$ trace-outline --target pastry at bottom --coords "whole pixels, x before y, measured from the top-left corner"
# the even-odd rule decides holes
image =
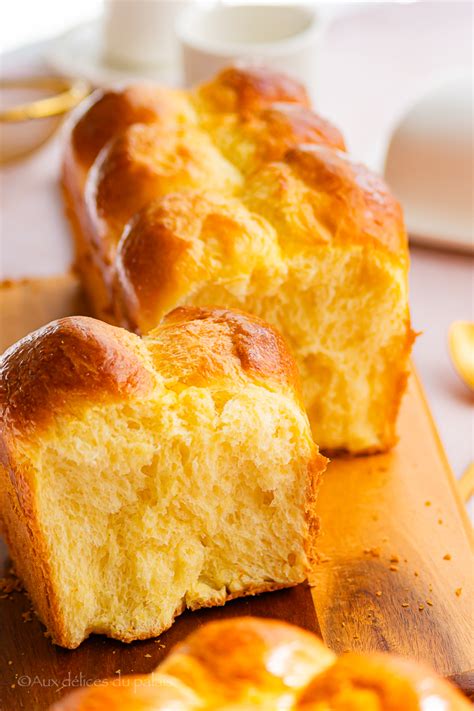
[[[208,623],[177,645],[152,675],[128,676],[101,682],[96,686],[76,691],[55,704],[49,711],[200,711],[241,711],[255,709],[269,711],[467,711],[471,705],[455,688],[422,665],[388,654],[347,654],[338,658],[313,634],[281,621],[244,617]]]

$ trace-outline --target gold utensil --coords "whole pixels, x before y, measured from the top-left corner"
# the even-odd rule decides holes
[[[474,462],[471,462],[466,469],[458,481],[458,485],[461,493],[462,500],[466,502],[469,500],[474,493]]]
[[[448,339],[449,350],[453,363],[458,374],[465,383],[472,389],[474,389],[474,322],[464,321],[457,321],[452,323],[449,330]]]
[[[45,76],[0,80],[0,89],[3,94],[3,104],[6,91],[24,92],[28,90],[47,94],[46,96],[12,106],[0,111],[0,164],[27,154],[42,145],[58,127],[64,114],[78,104],[90,92],[90,85],[82,80]]]

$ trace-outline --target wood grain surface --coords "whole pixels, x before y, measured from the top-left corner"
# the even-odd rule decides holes
[[[44,635],[44,628],[31,612],[28,598],[23,591],[0,595],[0,711],[42,711],[71,688],[106,676],[151,672],[172,646],[200,624],[211,619],[248,614],[283,619],[317,632],[333,650],[389,650],[424,661],[468,691],[474,693],[473,622],[473,550],[472,531],[419,384],[414,374],[402,406],[399,424],[400,442],[391,454],[333,460],[328,468],[317,503],[322,525],[319,541],[320,560],[314,572],[314,588],[302,586],[229,603],[224,607],[183,614],[169,631],[156,640],[125,644],[95,635],[73,651],[57,648]],[[52,318],[86,312],[75,276],[67,276],[6,285],[0,289],[0,350]],[[0,548],[0,573],[8,577],[9,565],[6,549]]]

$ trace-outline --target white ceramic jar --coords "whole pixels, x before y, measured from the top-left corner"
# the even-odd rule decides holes
[[[240,61],[266,65],[285,72],[299,79],[310,89],[314,78],[317,47],[323,27],[322,20],[310,6],[288,5],[228,5],[218,4],[211,7],[192,7],[182,13],[177,22],[177,33],[181,46],[185,85],[191,85],[208,78],[225,66]]]

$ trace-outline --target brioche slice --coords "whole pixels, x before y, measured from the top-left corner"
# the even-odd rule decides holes
[[[236,311],[199,308],[179,308],[142,339],[126,331],[89,318],[75,317],[53,322],[19,342],[5,353],[1,364],[2,452],[1,517],[14,564],[55,643],[73,648],[94,631],[126,641],[158,635],[172,624],[174,617],[186,608],[220,605],[230,598],[296,585],[307,577],[317,525],[313,507],[318,479],[327,461],[317,453],[299,394],[296,367],[281,337],[261,320]]]
[[[224,70],[211,81],[188,92],[158,90],[153,103],[151,88],[99,94],[71,128],[63,169],[63,188],[76,243],[77,264],[96,316],[143,334],[156,326],[167,311],[179,306],[213,304],[246,310],[268,321],[281,332],[293,351],[302,376],[303,394],[315,440],[324,451],[358,454],[384,451],[396,443],[396,417],[407,378],[409,354],[413,340],[408,305],[408,246],[401,208],[382,179],[349,158],[341,132],[310,109],[307,94],[298,83],[272,70],[255,67],[236,67]],[[113,117],[109,104],[120,107],[121,121]],[[103,130],[108,112],[111,116],[109,131]]]
[[[348,654],[337,658],[316,635],[281,621],[248,617],[243,617],[208,623],[191,634],[174,648],[150,676],[126,676],[73,692],[53,705],[50,711],[93,711],[105,709],[120,711],[248,711],[255,709],[271,711],[466,711],[472,707],[456,688],[423,665],[388,654]]]
[[[240,200],[203,190],[174,193],[146,205],[130,222],[117,249],[115,283],[116,313],[123,324],[144,333],[158,323],[167,311],[183,303],[202,304],[215,303],[252,312],[276,326],[291,346],[302,376],[303,394],[315,439],[326,452],[343,449],[355,453],[379,451],[394,444],[396,415],[407,376],[407,363],[413,337],[408,308],[406,237],[400,209],[381,179],[349,159],[347,155],[322,146],[307,146],[289,151],[284,161],[265,164],[248,179]]]

